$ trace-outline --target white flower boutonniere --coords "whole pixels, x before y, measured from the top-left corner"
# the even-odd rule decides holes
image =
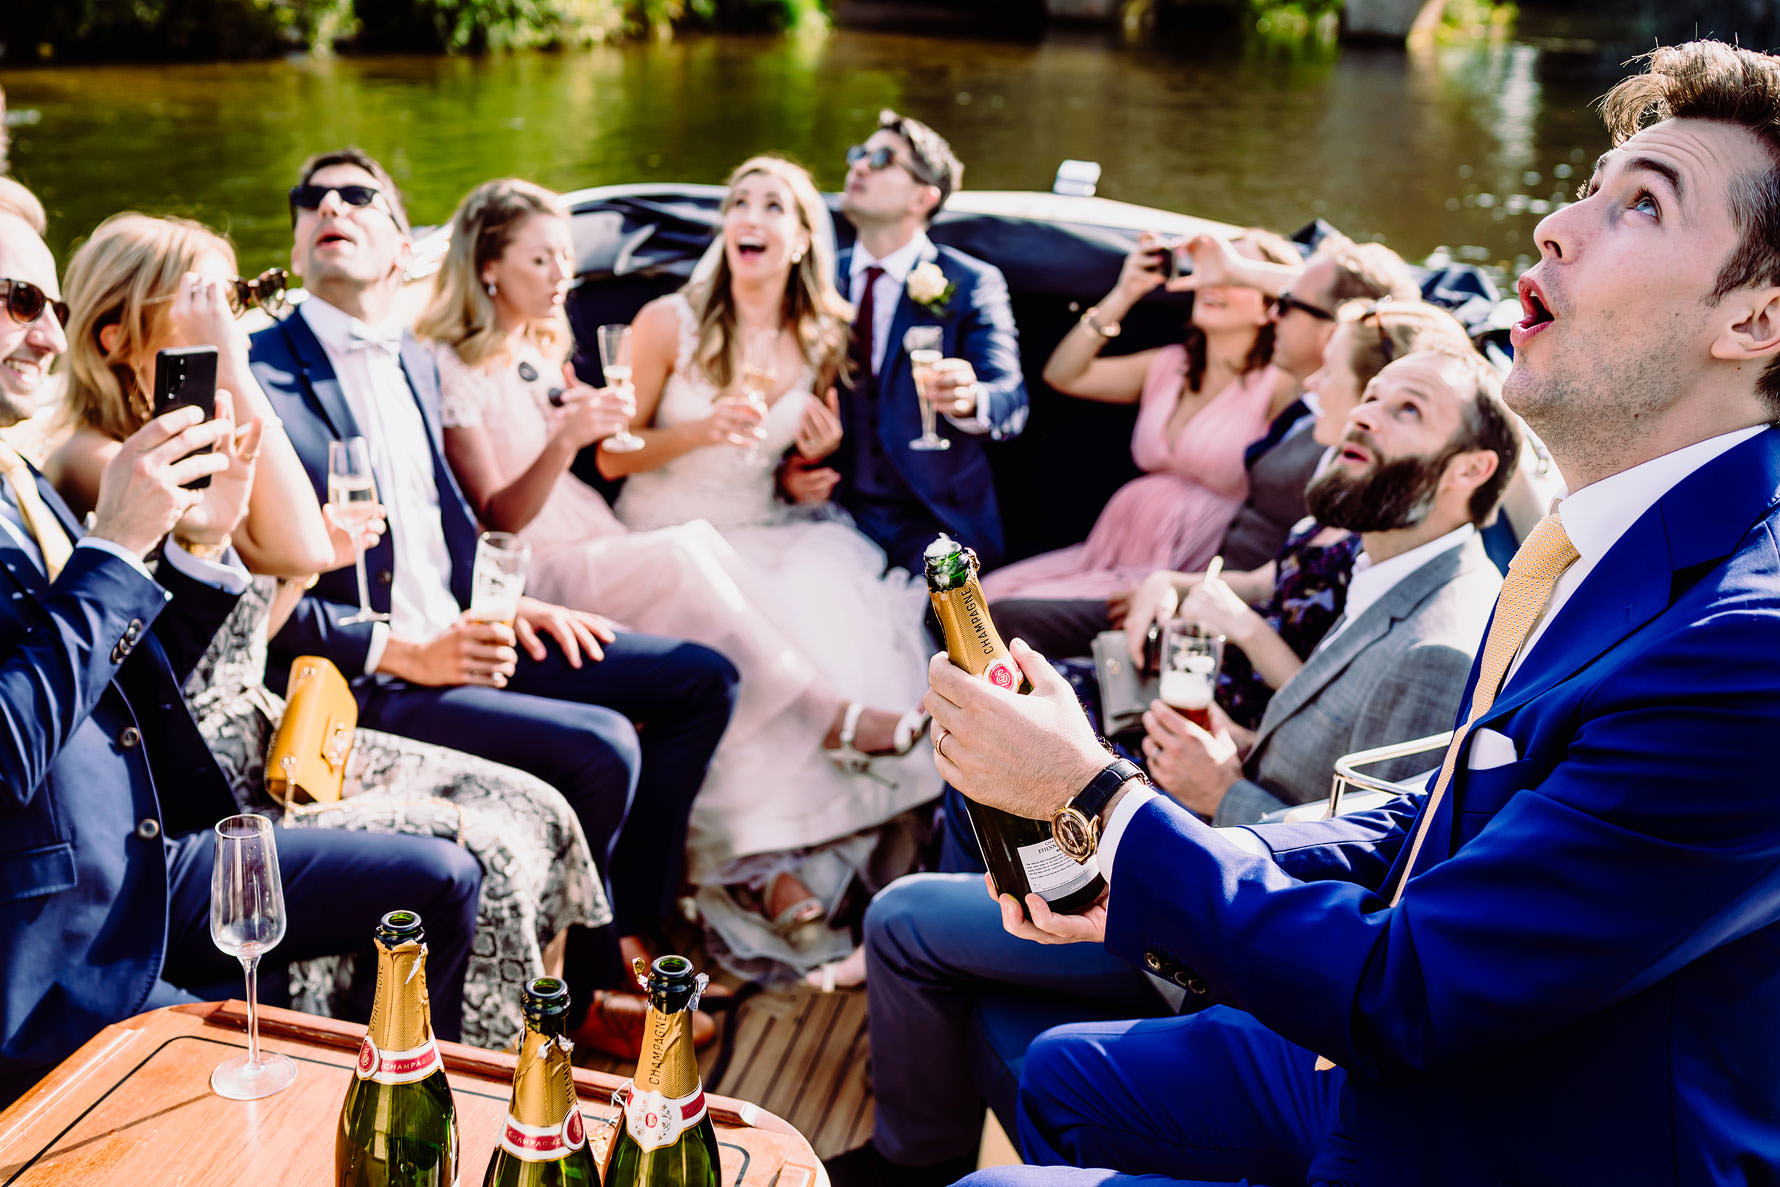
[[[930,262],[922,262],[911,271],[906,282],[906,288],[911,300],[939,316],[945,316],[949,313],[947,306],[955,290],[955,283],[948,278],[937,264]]]

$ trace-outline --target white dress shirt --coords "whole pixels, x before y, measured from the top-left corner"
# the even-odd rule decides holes
[[[918,230],[910,241],[881,259],[874,259],[859,242],[853,247],[849,280],[849,298],[856,308],[864,298],[866,270],[875,266],[883,270],[873,287],[872,368],[874,376],[882,373],[892,325],[909,276],[931,244],[926,232]],[[954,426],[974,434],[988,433],[990,427],[986,409],[979,399],[972,415],[964,417],[945,416]]]
[[[326,352],[350,411],[367,441],[379,498],[384,507],[395,551],[389,624],[375,624],[365,666],[366,672],[376,672],[390,635],[419,642],[439,635],[461,615],[461,609],[451,592],[451,560],[443,532],[441,509],[426,425],[397,352],[354,340],[368,330],[353,317],[313,295],[298,308]]]
[[[1470,523],[1461,527],[1398,555],[1376,563],[1363,551],[1355,557],[1342,616],[1318,644],[1317,649],[1324,647],[1374,604],[1380,600],[1400,581],[1440,554],[1464,544],[1477,533]]]

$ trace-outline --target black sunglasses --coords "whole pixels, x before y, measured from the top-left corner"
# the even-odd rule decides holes
[[[1276,300],[1276,307],[1279,317],[1283,319],[1295,309],[1303,312],[1318,320],[1335,322],[1337,316],[1330,311],[1297,298],[1288,290],[1280,292]]]
[[[6,310],[13,320],[23,325],[30,325],[41,317],[46,307],[52,309],[59,324],[65,328],[70,320],[70,306],[64,301],[50,299],[42,288],[26,281],[0,278],[0,299],[4,300]]]
[[[289,199],[292,209],[316,210],[329,193],[336,193],[347,206],[361,208],[372,204],[380,192],[376,187],[358,184],[349,184],[333,186],[314,184],[300,184],[289,189]]]
[[[272,267],[250,280],[239,277],[231,278],[228,296],[231,311],[238,318],[248,310],[257,306],[274,317],[282,312],[287,303],[288,272],[284,268]]]
[[[879,172],[893,165],[900,166],[917,180],[929,184],[934,184],[911,162],[898,158],[893,148],[882,145],[874,149],[869,149],[863,145],[853,145],[846,150],[846,160],[849,167],[864,161],[868,169],[873,172]]]
[[[1385,308],[1380,305],[1373,305],[1363,315],[1363,319],[1373,320],[1378,333],[1379,345],[1384,357],[1385,365],[1388,365],[1396,359],[1395,349],[1389,336],[1385,322]]]

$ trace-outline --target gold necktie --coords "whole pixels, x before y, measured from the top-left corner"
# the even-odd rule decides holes
[[[1466,724],[1454,734],[1440,772],[1412,838],[1400,880],[1390,899],[1392,907],[1400,900],[1431,823],[1451,782],[1459,751],[1471,725],[1490,709],[1511,663],[1546,608],[1559,578],[1579,557],[1555,512],[1539,521],[1511,560],[1484,649]]]
[[[1467,721],[1454,733],[1436,783],[1416,824],[1401,877],[1389,900],[1394,907],[1400,900],[1430,826],[1451,781],[1460,747],[1472,724],[1491,707],[1511,663],[1546,608],[1559,578],[1579,557],[1555,512],[1538,522],[1511,560],[1482,653],[1482,659]],[[1320,1055],[1314,1064],[1317,1071],[1326,1071],[1337,1065]]]
[[[33,472],[23,458],[9,446],[0,442],[0,475],[11,490],[16,504],[25,524],[41,550],[45,569],[50,580],[55,580],[70,556],[73,547],[68,535],[39,492]]]

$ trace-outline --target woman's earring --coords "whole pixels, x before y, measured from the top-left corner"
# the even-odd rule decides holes
[[[496,294],[496,284],[491,280],[486,282],[485,287],[487,295],[492,299]]]
[[[804,252],[800,251],[794,254],[791,258],[791,263],[794,265],[800,264],[804,256]]]

